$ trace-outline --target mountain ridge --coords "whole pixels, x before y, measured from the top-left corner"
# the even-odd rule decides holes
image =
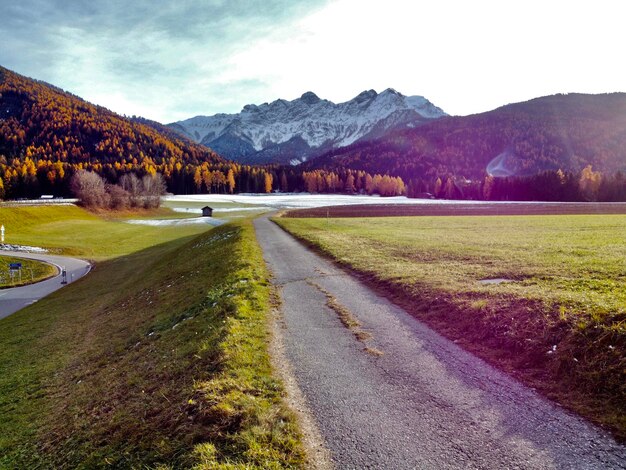
[[[310,90],[293,100],[278,99],[270,103],[246,104],[239,113],[229,114],[221,113],[210,116],[197,116],[170,124],[169,127],[210,148],[227,158],[246,163],[299,163],[334,148],[345,146],[364,138],[372,138],[390,130],[414,126],[448,115],[422,96],[406,96],[389,88],[380,93],[373,90],[365,90],[349,101],[337,103],[321,98]]]
[[[101,106],[93,104],[54,85],[24,76],[0,66],[0,197],[36,197],[40,194],[70,195],[69,181],[73,173],[82,169],[96,171],[113,183],[120,175],[130,172],[143,174],[159,172],[164,175],[170,188],[183,191],[194,184],[194,170],[201,165],[207,170],[227,170],[232,164],[210,150],[189,140],[153,121],[122,116]]]
[[[585,94],[570,93],[545,96],[522,102],[508,104],[487,112],[464,116],[447,116],[415,128],[392,131],[374,139],[360,141],[345,147],[331,150],[315,159],[302,165],[305,169],[332,169],[343,167],[375,173],[385,172],[405,178],[430,178],[447,174],[478,178],[487,173],[497,176],[521,176],[559,170],[577,172],[588,165],[593,165],[594,169],[609,173],[626,170],[626,93]]]

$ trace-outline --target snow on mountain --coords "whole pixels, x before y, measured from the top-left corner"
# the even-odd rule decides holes
[[[374,137],[388,130],[403,127],[414,127],[426,121],[446,116],[444,112],[422,96],[405,96],[392,89],[388,89],[379,94],[373,90],[364,91],[350,101],[337,104],[319,97],[312,92],[306,92],[300,98],[290,101],[279,99],[271,103],[245,105],[239,114],[218,114],[211,116],[198,116],[169,125],[197,142],[212,148],[226,158],[249,163],[284,162],[299,162],[318,155],[325,151],[350,144],[362,138]]]

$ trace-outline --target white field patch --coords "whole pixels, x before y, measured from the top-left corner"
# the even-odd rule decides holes
[[[25,252],[34,253],[47,253],[49,250],[39,247],[29,246],[10,244],[0,244],[0,250],[5,251]]]
[[[492,278],[490,279],[483,279],[478,281],[479,283],[489,285],[494,284],[498,284],[515,282],[516,281],[512,279],[502,278]]]
[[[247,193],[234,195],[218,194],[178,195],[166,196],[164,200],[170,202],[170,206],[174,205],[184,209],[185,203],[225,204],[230,207],[215,207],[213,212],[222,212],[255,210],[308,208],[345,205],[374,205],[405,204],[409,205],[438,204],[444,205],[451,204],[457,205],[461,204],[466,205],[480,204],[485,205],[485,201],[431,199],[411,199],[404,196],[390,197],[359,195],[322,194],[296,193],[282,193],[260,194]],[[508,204],[514,204],[514,201],[489,201],[489,205]],[[531,204],[535,201],[518,201],[524,204]],[[539,204],[546,204],[543,202],[535,202]]]
[[[256,207],[223,207],[213,208],[213,213],[229,213],[234,212],[255,211],[270,210],[273,208],[262,206]],[[201,214],[203,209],[199,208],[173,207],[172,210],[180,213]]]
[[[216,207],[213,212],[227,212],[261,210],[297,208],[310,208],[341,205],[372,204],[415,204],[432,203],[432,200],[409,199],[405,197],[388,197],[353,195],[293,193],[270,194],[239,194],[235,195],[213,194],[184,195],[166,196],[165,200],[183,207],[185,202],[216,204],[228,204],[233,206],[225,208]]]
[[[216,219],[209,217],[194,217],[196,218],[172,219],[137,219],[125,220],[126,223],[138,225],[157,226],[173,226],[196,225],[204,225],[219,226],[226,222],[224,220]]]

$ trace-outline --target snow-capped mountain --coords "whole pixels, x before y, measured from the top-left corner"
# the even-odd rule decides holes
[[[268,104],[246,105],[239,114],[218,114],[211,116],[200,116],[168,125],[197,142],[211,148],[226,158],[246,163],[289,162],[294,164],[319,155],[331,149],[348,145],[360,139],[376,137],[389,130],[405,127],[414,127],[424,122],[446,116],[444,112],[422,96],[404,96],[391,88],[379,94],[375,90],[364,91],[350,101],[337,104],[320,98],[312,92],[306,92],[300,98],[290,101],[280,99]]]

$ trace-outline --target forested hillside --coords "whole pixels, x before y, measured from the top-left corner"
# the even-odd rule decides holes
[[[626,170],[626,92],[600,95],[573,94],[548,96],[521,103],[508,105],[486,113],[462,117],[446,117],[416,128],[392,133],[373,141],[359,143],[331,152],[304,165],[309,169],[324,169],[350,168],[375,173],[387,172],[402,177],[407,181],[415,178],[432,179],[449,175],[468,178],[481,178],[487,173],[497,176],[528,176],[551,170],[579,172],[588,165],[606,175]]]
[[[35,197],[43,193],[69,196],[69,181],[73,173],[81,169],[93,170],[115,183],[124,173],[134,172],[139,175],[161,173],[165,178],[169,190],[175,192],[222,191],[235,181],[245,179],[252,190],[265,184],[262,171],[228,162],[210,150],[178,136],[165,127],[150,121],[122,117],[102,107],[94,105],[51,85],[24,77],[0,67],[0,195],[8,198],[23,197]]]
[[[168,190],[176,194],[294,191],[379,194],[385,196],[405,194],[411,197],[433,196],[454,199],[565,200],[626,200],[626,179],[621,172],[626,171],[626,94],[588,95],[558,95],[506,106],[487,113],[464,117],[445,117],[413,129],[391,132],[376,140],[353,144],[298,166],[264,165],[247,165],[229,161],[156,122],[137,117],[127,118],[90,103],[51,85],[24,77],[0,67],[0,198],[37,197],[42,194],[70,196],[70,179],[78,170],[91,170],[103,176],[107,183],[118,183],[123,175],[133,173],[140,178],[146,175],[162,174]]]

